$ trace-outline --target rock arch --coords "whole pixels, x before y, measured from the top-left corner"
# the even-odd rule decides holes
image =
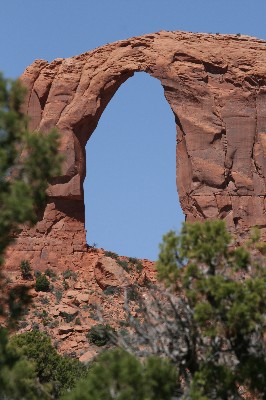
[[[66,155],[62,175],[52,181],[48,191],[49,202],[35,229],[23,231],[18,240],[14,257],[23,258],[24,253],[40,263],[62,266],[79,265],[86,250],[85,246],[83,184],[85,173],[85,144],[94,130],[106,106],[119,87],[137,71],[143,71],[158,79],[162,84],[166,98],[175,116],[177,131],[177,157],[176,176],[181,206],[188,221],[202,220],[210,218],[222,218],[226,220],[228,227],[240,237],[244,237],[252,225],[260,226],[262,234],[266,235],[266,207],[265,203],[266,177],[266,62],[265,41],[244,36],[212,35],[162,31],[157,33],[120,41],[68,59],[57,59],[50,63],[39,59],[28,67],[21,78],[28,89],[26,107],[31,119],[31,129],[38,131],[46,131],[56,126],[62,136],[61,151]]]

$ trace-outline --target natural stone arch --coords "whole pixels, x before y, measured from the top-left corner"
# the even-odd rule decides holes
[[[56,125],[61,135],[61,150],[66,155],[62,175],[51,182],[49,190],[49,202],[42,218],[33,231],[23,231],[17,245],[18,251],[22,251],[22,244],[33,257],[60,265],[68,258],[71,263],[79,263],[85,250],[83,189],[82,185],[85,174],[85,144],[94,130],[104,109],[121,84],[138,71],[144,71],[160,81],[164,89],[165,96],[175,116],[178,134],[177,147],[177,165],[176,172],[180,203],[188,221],[203,220],[209,218],[224,218],[230,229],[243,237],[252,225],[259,225],[264,235],[266,223],[265,191],[266,118],[265,114],[266,78],[265,42],[255,38],[218,35],[204,35],[179,32],[161,32],[110,44],[73,58],[55,60],[51,63],[38,59],[26,70],[21,79],[28,88],[27,111],[31,118],[31,128],[37,131],[46,131]]]

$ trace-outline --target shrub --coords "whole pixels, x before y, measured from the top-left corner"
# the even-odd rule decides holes
[[[69,269],[65,270],[62,274],[64,279],[67,279],[72,278],[75,282],[77,279],[77,273]]]
[[[25,333],[12,337],[10,341],[12,347],[19,350],[29,361],[34,362],[36,372],[39,379],[42,384],[49,383],[52,387],[53,398],[58,398],[63,391],[71,389],[79,378],[85,375],[86,369],[79,361],[68,357],[63,357],[57,353],[56,349],[53,346],[49,337],[45,334],[35,330],[35,331]]]
[[[65,321],[68,323],[72,322],[76,317],[76,315],[77,313],[74,314],[70,314],[66,312],[61,312],[61,314]]]
[[[22,278],[26,280],[32,279],[32,269],[28,260],[22,260],[20,265],[21,275],[22,273]]]
[[[34,273],[34,277],[36,278],[41,275],[41,271],[37,270],[35,270]]]
[[[107,324],[103,325],[104,324],[100,324],[96,325],[90,329],[87,335],[87,337],[90,343],[94,344],[99,347],[103,346],[110,342],[111,340],[112,335],[114,335],[115,331],[111,326]]]
[[[119,254],[109,251],[105,251],[105,255],[106,257],[110,257],[116,260],[117,260],[119,256],[117,255]]]
[[[129,266],[127,261],[126,260],[122,260],[118,259],[116,261],[118,265],[122,267],[126,272],[129,272]]]
[[[63,283],[63,287],[65,291],[66,290],[69,289],[69,285],[67,281],[64,279],[62,285]]]
[[[56,290],[54,294],[56,299],[57,304],[60,303],[60,302],[62,298],[62,290]]]
[[[109,286],[102,292],[106,295],[115,295],[116,293],[119,294],[120,290],[119,288],[111,286]]]
[[[128,259],[129,263],[133,264],[137,269],[140,273],[143,269],[143,265],[142,262],[138,259],[134,257],[129,257]]]
[[[42,305],[46,305],[50,304],[50,302],[49,298],[45,297],[43,297],[40,299],[40,303],[44,304]]]
[[[46,276],[44,274],[40,274],[36,279],[35,287],[36,291],[48,292],[50,289],[50,283]]]
[[[63,399],[69,400],[103,400],[101,399],[109,400],[113,399],[120,400],[170,400],[174,398],[173,396],[177,380],[177,375],[172,365],[166,360],[156,357],[150,357],[143,362],[141,362],[132,355],[119,349],[115,349],[102,353],[93,365],[85,379],[78,383],[76,388]]]
[[[56,274],[52,269],[48,268],[45,270],[45,275],[54,280],[55,280],[56,276]]]
[[[131,286],[127,288],[127,297],[128,301],[137,301],[139,298],[139,294],[136,287],[133,285],[131,285]]]

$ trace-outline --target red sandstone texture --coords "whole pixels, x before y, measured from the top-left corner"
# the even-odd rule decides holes
[[[89,330],[95,325],[108,323],[117,330],[124,329],[127,324],[126,314],[124,308],[124,290],[136,285],[139,294],[145,297],[150,283],[155,282],[155,272],[154,263],[147,260],[139,260],[123,257],[119,257],[113,253],[106,252],[102,249],[89,248],[87,253],[86,264],[81,265],[78,271],[68,270],[62,272],[58,271],[46,270],[50,284],[50,292],[36,292],[35,287],[35,279],[29,280],[23,280],[19,269],[9,271],[8,277],[9,287],[19,284],[29,286],[33,301],[28,310],[25,310],[24,315],[19,323],[17,331],[20,333],[37,329],[44,331],[49,335],[60,353],[74,356],[86,363],[95,357],[101,349],[95,345],[90,343],[87,337]],[[137,302],[130,301],[130,305],[133,315],[137,317],[137,311],[139,306]]]
[[[39,59],[26,69],[21,79],[28,89],[26,111],[31,118],[31,128],[36,131],[47,131],[56,126],[61,135],[61,150],[65,156],[62,175],[53,180],[49,188],[49,201],[36,227],[22,231],[15,246],[8,254],[7,268],[11,268],[23,259],[28,259],[40,268],[55,267],[59,269],[78,268],[86,264],[88,255],[85,243],[83,181],[86,173],[85,144],[95,129],[103,111],[119,87],[136,72],[144,71],[160,81],[176,122],[177,141],[176,152],[176,174],[179,199],[187,221],[200,221],[213,218],[221,218],[225,220],[230,230],[243,240],[251,226],[258,225],[265,240],[266,236],[266,47],[266,41],[245,36],[198,34],[162,31],[158,33],[137,37],[107,45],[72,58],[57,59],[50,63]]]

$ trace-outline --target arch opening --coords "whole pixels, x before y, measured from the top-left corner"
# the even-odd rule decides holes
[[[87,242],[124,255],[152,259],[156,259],[158,254],[158,245],[164,233],[170,229],[179,229],[185,218],[179,202],[176,186],[176,130],[175,119],[168,103],[164,98],[163,89],[158,80],[151,77],[144,72],[140,72],[123,84],[107,106],[93,134],[86,145],[86,177],[84,183],[85,217],[85,224],[87,232]]]

